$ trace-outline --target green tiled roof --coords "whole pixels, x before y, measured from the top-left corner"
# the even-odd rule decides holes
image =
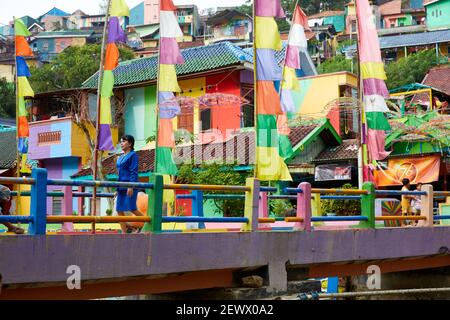
[[[228,42],[223,42],[206,46],[190,48],[182,50],[182,54],[185,60],[184,64],[176,66],[176,71],[178,76],[212,70],[223,67],[235,65],[246,61],[249,62],[251,58],[244,50]],[[121,63],[114,71],[115,81],[115,86],[119,86],[155,80],[157,75],[157,55],[154,56],[126,61]],[[83,88],[96,88],[98,81],[98,72],[83,83]]]

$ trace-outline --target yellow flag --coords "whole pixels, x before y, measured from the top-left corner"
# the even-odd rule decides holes
[[[159,91],[162,92],[181,92],[181,89],[178,84],[177,79],[175,65],[160,64],[159,86]]]
[[[22,154],[21,158],[20,171],[22,173],[31,173],[31,171],[29,167],[27,165],[27,154]]]
[[[361,63],[361,70],[362,78],[364,79],[368,79],[372,78],[384,80],[388,78],[387,77],[384,68],[384,63],[382,62],[363,62],[365,63]]]
[[[18,96],[21,97],[34,97],[34,92],[31,87],[26,77],[18,77]]]
[[[259,147],[259,145],[256,149],[257,152],[256,157],[256,166],[257,178],[263,181],[293,181],[286,164],[283,159],[279,156],[279,152],[277,147]]]
[[[112,123],[111,106],[110,98],[108,97],[101,97],[100,112],[100,124],[110,124]]]
[[[271,49],[279,51],[282,49],[282,45],[280,36],[276,22],[273,17],[262,17],[256,16],[255,19],[256,37],[255,42],[256,48]]]
[[[298,79],[296,75],[296,70],[292,68],[285,66],[283,73],[283,79],[282,88],[285,89],[289,90],[298,91],[300,87]]]
[[[26,111],[25,100],[23,97],[19,97],[19,101],[18,114],[19,117],[26,117],[28,114],[27,109]]]
[[[130,11],[128,6],[127,5],[124,0],[112,0],[111,2],[110,15],[113,16],[120,17],[124,16],[128,16],[130,15]]]

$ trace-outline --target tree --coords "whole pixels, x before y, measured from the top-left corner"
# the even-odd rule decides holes
[[[49,64],[45,64],[39,68],[33,67],[30,68],[31,73],[30,82],[35,92],[45,92],[63,89],[76,88],[80,88],[83,82],[98,71],[100,63],[100,56],[101,46],[98,44],[91,44],[89,45],[68,47],[61,53]],[[134,53],[131,49],[124,47],[119,47],[120,55],[122,61],[129,60],[134,58]]]
[[[413,83],[420,83],[430,68],[437,64],[437,62],[435,50],[432,49],[419,52],[400,59],[397,61],[389,63],[386,67],[387,79],[386,83],[389,89],[393,89],[405,85]]]
[[[16,112],[16,102],[15,87],[14,83],[7,82],[5,78],[0,78],[0,117],[9,118],[15,118]]]
[[[352,66],[351,68],[352,60],[346,59],[344,55],[337,55],[332,58],[327,60],[321,64],[318,68],[318,70],[319,74],[330,73],[342,71],[346,71],[351,72]],[[355,70],[357,69],[356,63],[354,66]],[[353,71],[356,72],[358,71]]]
[[[195,168],[191,165],[187,164],[182,165],[179,169],[177,180],[178,183],[200,184],[217,185],[245,185],[247,177],[253,173],[251,172],[240,173],[234,169],[235,165],[226,165],[213,163],[201,165],[199,168]],[[244,199],[231,200],[213,199],[214,203],[217,209],[216,213],[221,214],[222,212],[224,216],[242,216],[244,209]],[[224,194],[224,191],[218,191],[216,192],[207,192],[207,194]],[[227,194],[241,194],[243,193],[227,192]]]

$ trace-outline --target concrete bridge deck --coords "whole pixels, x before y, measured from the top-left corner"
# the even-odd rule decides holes
[[[382,273],[450,266],[450,227],[426,227],[336,230],[244,232],[212,233],[208,232],[190,233],[164,233],[76,235],[0,236],[0,269],[2,285],[0,299],[57,298],[95,298],[141,294],[161,293],[204,288],[230,287],[235,284],[233,276],[236,272],[267,266],[269,286],[275,291],[285,289],[287,284],[287,269],[300,268],[304,270],[304,277],[337,276],[365,274],[368,265],[379,264]],[[81,268],[82,290],[67,290],[66,283],[69,276],[66,272],[69,265],[77,265]]]

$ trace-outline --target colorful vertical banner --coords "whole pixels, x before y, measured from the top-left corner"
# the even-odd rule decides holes
[[[283,18],[285,15],[279,0],[255,0],[254,43],[256,54],[254,58],[256,77],[256,97],[255,101],[256,123],[255,122],[257,143],[256,146],[256,177],[261,180],[265,181],[292,180],[286,164],[279,154],[279,142],[277,126],[277,115],[282,115],[282,107],[280,101],[280,96],[275,88],[274,81],[280,81],[282,77],[281,69],[276,62],[275,55],[275,50],[282,50],[282,44],[275,18]]]
[[[294,153],[289,138],[290,131],[287,114],[288,112],[295,113],[296,109],[293,98],[292,90],[298,90],[299,84],[296,74],[296,70],[301,68],[300,57],[301,52],[307,52],[307,41],[305,33],[305,30],[309,30],[308,21],[307,17],[298,4],[294,12],[292,24],[288,39],[284,64],[283,69],[283,80],[280,93],[281,107],[284,115],[278,116],[277,123],[279,135],[279,155],[285,159],[289,157]]]
[[[176,175],[178,171],[173,158],[173,148],[175,147],[173,119],[180,113],[180,107],[175,98],[175,92],[181,92],[177,79],[175,64],[184,64],[184,59],[181,54],[176,38],[182,37],[183,35],[178,23],[175,13],[176,7],[171,0],[160,0],[160,37],[159,60],[158,97],[158,109],[159,115],[156,151],[156,159],[155,172],[166,175]]]
[[[111,107],[111,97],[113,96],[114,78],[113,70],[119,65],[119,50],[117,46],[118,43],[125,43],[127,39],[126,35],[120,24],[120,17],[124,17],[129,16],[129,9],[124,0],[112,0],[111,2],[110,15],[108,23],[108,37],[106,51],[102,84],[100,93],[100,118],[98,138],[98,150],[109,151],[115,150],[112,140],[111,127],[112,122]]]
[[[363,83],[363,101],[367,126],[367,146],[370,161],[385,159],[389,154],[385,149],[385,131],[391,129],[387,119],[384,114],[389,110],[384,99],[390,97],[384,80],[387,79],[384,68],[384,64],[381,58],[381,54],[374,16],[368,0],[356,0],[356,11],[358,23],[360,71]]]
[[[25,59],[27,57],[32,57],[33,53],[25,37],[31,36],[31,32],[26,27],[24,23],[21,19],[16,19],[14,23],[15,37],[16,65],[17,83],[16,82],[18,99],[17,113],[17,123],[18,139],[17,144],[20,157],[20,163],[17,164],[21,173],[29,173],[31,172],[27,165],[28,143],[29,134],[28,119],[27,120],[28,113],[26,107],[26,98],[30,97],[34,97],[34,92],[29,83],[28,78],[31,76],[30,71]]]

